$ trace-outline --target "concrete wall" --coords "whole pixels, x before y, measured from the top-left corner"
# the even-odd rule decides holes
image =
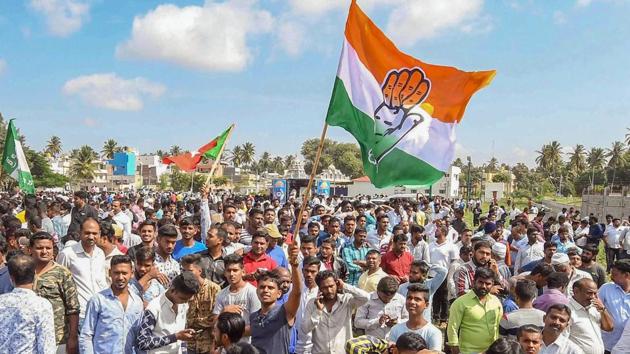
[[[603,194],[595,195],[583,194],[582,199],[581,214],[586,217],[592,212],[601,222],[605,217],[605,215],[610,214],[616,217],[619,217],[623,219],[628,219],[630,216],[630,198],[629,189],[625,188],[621,194],[609,194],[607,189]]]

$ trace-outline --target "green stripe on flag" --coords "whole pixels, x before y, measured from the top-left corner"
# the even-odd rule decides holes
[[[214,139],[216,142],[215,146],[204,153],[204,157],[214,160],[216,160],[220,151],[226,140],[233,126],[230,126],[229,128],[224,131],[221,135]]]
[[[354,107],[342,80],[336,78],[326,120],[329,125],[342,127],[354,136],[361,148],[364,171],[374,185],[379,188],[397,185],[429,186],[443,177],[444,173],[425,162],[397,148],[393,149],[387,156],[383,158],[377,166],[369,162],[367,152],[375,145],[374,130],[374,121],[370,116]]]
[[[20,141],[19,142],[17,131],[12,120],[10,120],[7,129],[7,135],[6,133],[2,162],[2,168],[7,174],[17,181],[21,190],[28,194],[34,194],[35,190],[32,176],[29,169]]]

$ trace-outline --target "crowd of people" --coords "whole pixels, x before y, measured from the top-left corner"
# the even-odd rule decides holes
[[[4,195],[0,202],[0,353],[296,353],[300,354],[349,353],[431,353],[630,354],[630,227],[627,221],[608,214],[601,222],[594,215],[584,216],[572,208],[550,215],[531,204],[521,211],[514,205],[503,206],[492,203],[483,211],[481,201],[420,197],[415,200],[396,199],[380,204],[363,197],[352,198],[313,196],[300,216],[300,201],[292,197],[285,203],[261,196],[239,196],[203,188],[199,194],[76,192],[71,195],[40,193],[36,195]],[[606,267],[596,261],[600,249],[606,254]],[[465,221],[465,213],[473,214],[472,223]]]

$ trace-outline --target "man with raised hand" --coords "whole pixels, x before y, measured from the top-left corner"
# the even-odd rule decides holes
[[[272,272],[261,273],[258,277],[257,295],[262,307],[250,315],[250,322],[252,338],[252,344],[262,353],[289,353],[290,335],[300,303],[302,284],[299,267],[298,256],[299,250],[296,244],[292,243],[289,249],[289,262],[291,266],[291,289],[287,302],[278,306],[277,301],[282,294],[280,279]]]

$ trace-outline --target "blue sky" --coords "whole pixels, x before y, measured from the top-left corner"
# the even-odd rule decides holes
[[[60,136],[65,150],[88,144],[99,149],[108,137],[146,153],[176,145],[192,150],[209,141],[232,122],[237,123],[231,146],[251,140],[260,152],[285,155],[297,152],[305,138],[319,137],[335,76],[348,0],[249,0],[205,1],[28,0],[0,2],[0,111],[8,118],[15,118],[29,145],[40,150],[52,134]],[[494,154],[501,162],[533,164],[534,152],[544,143],[557,139],[562,145],[610,146],[614,140],[622,140],[630,121],[630,40],[630,1],[618,0],[535,1],[433,0],[358,0],[370,16],[405,52],[430,63],[456,66],[465,70],[497,69],[497,75],[493,83],[473,97],[458,131],[458,156],[471,155],[475,164],[488,160]],[[331,127],[329,138],[352,142],[352,137],[340,128]]]

